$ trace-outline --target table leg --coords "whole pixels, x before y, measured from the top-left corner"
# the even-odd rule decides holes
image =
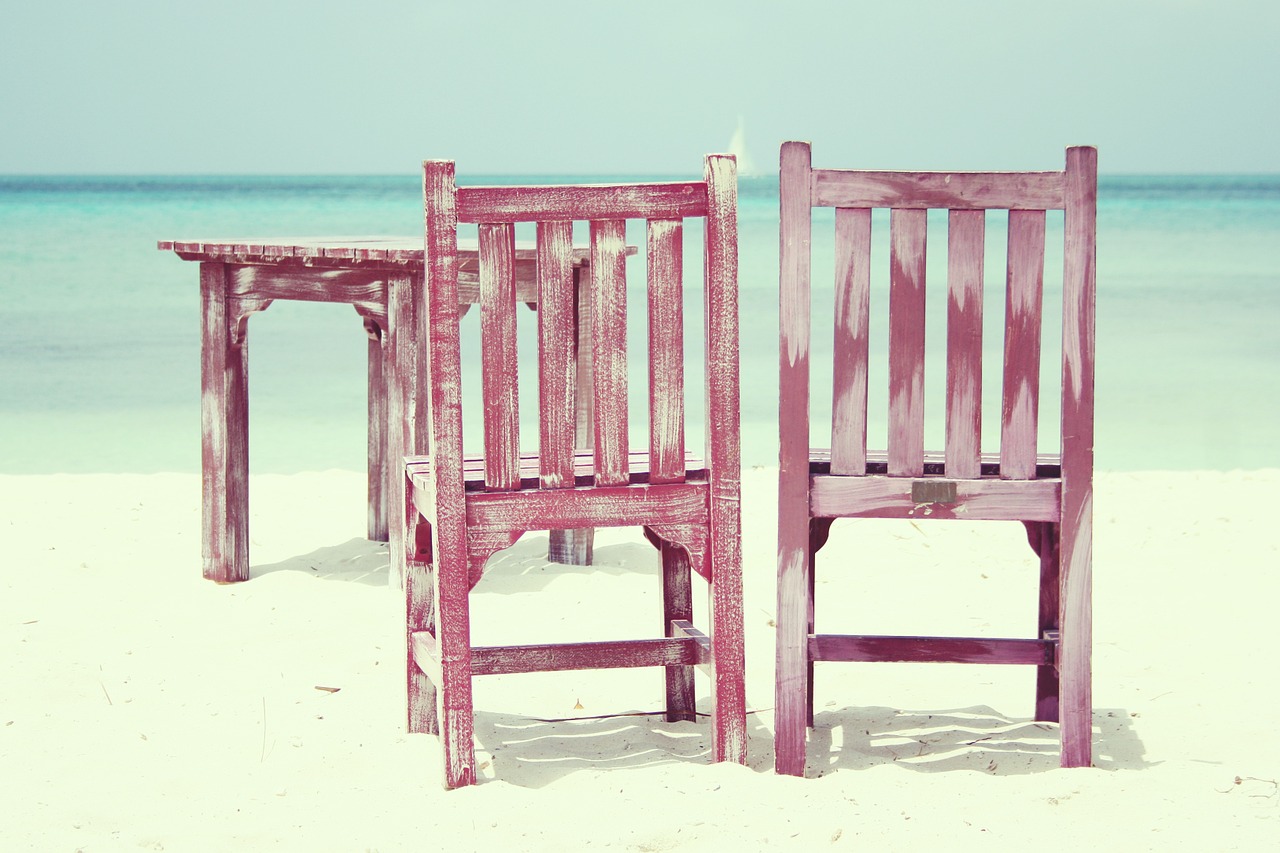
[[[368,418],[368,505],[367,538],[376,541],[388,541],[388,510],[387,403],[386,370],[383,350],[384,336],[383,327],[375,317],[361,311],[368,339],[368,391],[367,396]]]
[[[201,264],[202,328],[202,547],[203,577],[225,584],[249,579],[248,534],[248,435],[247,356],[243,317],[234,316],[227,293],[228,274],[223,263],[208,262]]]
[[[577,417],[575,444],[578,449],[591,449],[594,445],[593,398],[593,366],[591,342],[592,325],[589,283],[583,278],[588,268],[576,266],[574,272],[577,314],[575,326],[577,371],[575,402]],[[553,562],[575,565],[590,565],[593,557],[594,528],[581,528],[572,530],[552,530],[549,535],[548,559]]]

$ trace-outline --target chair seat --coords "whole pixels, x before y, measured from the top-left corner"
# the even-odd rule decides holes
[[[1001,477],[998,455],[983,456],[980,478],[947,478],[942,453],[926,454],[923,476],[888,476],[886,455],[882,453],[868,453],[867,474],[831,474],[830,469],[830,451],[825,449],[810,449],[811,512],[814,517],[936,518],[943,519],[1034,521],[1057,521],[1061,510],[1061,471],[1057,456],[1043,455],[1037,457],[1037,479],[1008,479]]]
[[[520,459],[521,488],[517,490],[485,491],[483,456],[468,456],[463,460],[468,524],[480,528],[511,530],[548,530],[614,526],[706,524],[708,516],[708,475],[703,461],[686,451],[684,481],[668,483],[651,483],[649,452],[636,450],[629,454],[629,482],[612,486],[595,485],[592,451],[586,449],[575,454],[575,486],[552,489],[539,489],[540,460],[537,454],[523,454]],[[418,456],[405,459],[411,499],[423,516],[432,521],[434,486],[429,458]]]

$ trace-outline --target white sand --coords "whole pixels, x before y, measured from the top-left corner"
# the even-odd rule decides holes
[[[0,477],[0,850],[572,850],[868,849],[1025,849],[1033,845],[1104,849],[1275,849],[1280,837],[1280,758],[1273,644],[1280,561],[1270,523],[1280,472],[1106,474],[1098,477],[1095,553],[1095,770],[1057,769],[1056,731],[1030,723],[1031,669],[831,664],[818,667],[818,724],[810,739],[808,780],[772,774],[773,471],[751,471],[745,479],[746,614],[749,646],[750,768],[706,764],[707,726],[631,716],[552,724],[535,720],[656,709],[660,698],[657,670],[477,678],[480,785],[452,793],[441,789],[437,740],[403,733],[401,601],[387,586],[386,548],[363,540],[362,477],[342,472],[253,478],[253,581],[221,587],[199,577],[199,483],[195,475]],[[840,523],[820,561],[819,630],[1030,635],[1035,619],[1033,559],[1018,525]],[[599,535],[595,572],[545,564],[545,535],[532,534],[496,561],[474,594],[477,642],[604,638],[657,629],[657,556],[630,532]]]

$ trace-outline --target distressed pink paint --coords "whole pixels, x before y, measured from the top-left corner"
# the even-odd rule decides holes
[[[348,303],[356,309],[368,337],[368,534],[371,539],[392,539],[392,553],[401,554],[401,525],[390,508],[401,505],[404,492],[402,471],[398,461],[404,452],[425,453],[426,398],[414,392],[418,359],[412,349],[417,320],[408,297],[424,280],[423,241],[372,237],[159,240],[157,248],[201,264],[202,507],[202,565],[204,577],[223,583],[249,579],[248,488],[248,317],[279,300]],[[457,297],[461,311],[480,301],[478,245],[464,242],[457,247]],[[512,251],[516,302],[539,302],[535,246],[516,245]],[[573,277],[588,262],[587,249],[565,249]],[[393,567],[398,576],[406,569],[398,558]],[[679,197],[678,189],[665,194]]]
[[[665,668],[668,718],[695,720],[692,666],[706,667],[711,679],[712,757],[744,763],[746,747],[739,504],[739,421],[736,182],[733,158],[710,156],[701,181],[670,184],[456,188],[452,162],[427,161],[425,169],[426,281],[411,297],[425,304],[409,311],[420,320],[418,341],[427,343],[425,386],[417,390],[430,398],[430,454],[407,459],[405,558],[408,574],[406,646],[410,654],[408,717],[412,731],[438,731],[443,745],[446,787],[475,782],[471,678],[483,674],[633,666]],[[558,645],[471,647],[468,592],[481,579],[486,560],[529,530],[594,528],[638,525],[658,548],[662,563],[662,631],[659,637]],[[537,222],[538,289],[543,308],[539,324],[539,453],[519,452],[514,439],[519,409],[505,398],[515,390],[514,314],[510,228],[517,222]],[[706,460],[693,459],[684,449],[683,352],[681,285],[683,218],[703,217],[706,338]],[[625,219],[647,219],[652,447],[637,451],[628,446],[626,351],[628,321]],[[481,236],[478,276],[481,293],[485,455],[468,458],[462,448],[458,222],[477,222]],[[574,397],[583,390],[582,361],[573,359],[576,324],[579,348],[589,346],[594,449],[574,448]],[[589,298],[586,323],[569,274],[571,222],[587,221],[591,237],[589,282],[576,282]],[[693,629],[690,578],[694,572],[709,581],[709,631]],[[421,705],[435,702],[435,715]]]
[[[1036,667],[1035,719],[1060,722],[1061,762],[1066,767],[1091,763],[1091,548],[1096,195],[1096,152],[1091,148],[1068,148],[1065,171],[1028,173],[928,173],[813,170],[808,144],[788,141],[781,148],[780,175],[780,446],[775,766],[779,773],[802,775],[805,769],[805,730],[812,725],[813,661],[939,662],[1026,665]],[[1039,561],[1038,635],[1026,638],[902,637],[818,633],[813,618],[815,557],[836,518],[960,519],[1022,522]],[[889,441],[887,452],[867,451],[862,387],[863,270],[871,241],[861,218],[869,208],[890,208]],[[834,311],[819,305],[812,316],[835,316],[832,450],[809,449],[810,251],[812,207],[837,207]],[[1039,454],[1036,443],[1045,227],[1047,209],[1065,209],[1061,456]],[[946,446],[943,452],[923,447],[925,345],[924,274],[926,215],[929,208],[948,209]],[[981,445],[983,259],[986,209],[1010,210],[1000,448],[984,454]]]

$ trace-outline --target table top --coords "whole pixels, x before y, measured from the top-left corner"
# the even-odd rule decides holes
[[[412,269],[423,269],[423,237],[353,236],[333,236],[329,237],[284,237],[225,239],[179,239],[158,241],[157,248],[163,251],[173,251],[184,260],[250,264],[292,263],[307,266],[331,267],[388,266]],[[519,239],[516,243],[516,260],[531,261],[536,260],[536,243]],[[461,256],[473,258],[478,254],[477,240],[458,240],[458,246]],[[574,263],[585,263],[589,258],[590,248],[574,246]],[[628,247],[628,254],[635,254],[635,247]]]

